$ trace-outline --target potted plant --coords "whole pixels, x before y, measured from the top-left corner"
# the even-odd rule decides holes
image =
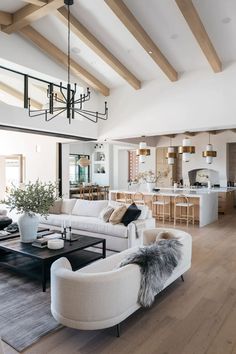
[[[10,190],[6,200],[3,201],[3,203],[10,207],[10,211],[16,209],[18,213],[23,214],[19,217],[18,221],[20,236],[22,242],[27,243],[33,242],[37,237],[37,232],[38,228],[39,220],[38,214],[42,216],[47,216],[49,213],[49,209],[53,204],[57,198],[56,197],[56,185],[50,182],[48,183],[43,183],[38,180],[34,183],[30,182],[21,187],[14,187]]]

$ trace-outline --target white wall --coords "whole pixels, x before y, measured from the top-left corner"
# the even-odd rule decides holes
[[[169,82],[167,79],[164,83],[157,80],[144,82],[140,90],[134,90],[128,86],[120,87],[112,90],[108,101],[110,112],[108,121],[100,123],[99,130],[99,138],[119,138],[132,137],[144,135],[160,135],[164,133],[181,132],[189,130],[206,130],[213,128],[236,127],[235,117],[236,113],[235,96],[235,87],[236,63],[232,63],[225,67],[222,73],[215,74],[209,69],[205,69],[200,71],[188,72],[182,74],[177,82]]]
[[[55,182],[57,181],[57,142],[66,141],[66,139],[60,139],[52,137],[43,136],[31,134],[22,133],[5,131],[0,130],[0,155],[7,155],[22,154],[25,158],[25,174],[26,182],[30,181],[34,182],[37,178],[41,181],[48,182],[48,181]],[[5,190],[3,178],[0,173],[0,179],[1,190]],[[40,152],[36,152],[36,145],[40,146]]]

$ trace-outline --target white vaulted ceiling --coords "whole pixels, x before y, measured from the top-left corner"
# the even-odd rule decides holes
[[[123,0],[139,22],[178,72],[181,81],[181,73],[206,68],[212,70],[174,0]],[[75,4],[71,9],[72,14],[109,49],[111,53],[117,57],[141,82],[153,80],[168,80],[165,75],[121,22],[103,0],[75,0]],[[236,60],[236,0],[192,0],[223,65]],[[72,57],[80,64],[106,85],[110,88],[129,84],[76,36],[72,33]],[[51,14],[33,23],[34,28],[65,52],[67,48],[67,30],[65,25],[52,14]],[[0,10],[13,13],[27,4],[20,0],[0,0]]]

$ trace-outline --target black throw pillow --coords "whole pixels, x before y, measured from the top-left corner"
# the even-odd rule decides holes
[[[121,221],[121,223],[122,223],[126,226],[131,222],[135,220],[137,220],[141,213],[141,211],[137,206],[135,203],[132,203],[127,209]]]

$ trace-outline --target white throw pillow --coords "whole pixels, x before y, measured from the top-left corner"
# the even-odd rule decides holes
[[[78,199],[72,211],[72,214],[75,215],[82,216],[95,217],[99,217],[100,214],[103,209],[108,206],[108,202],[107,200],[91,201],[86,200]]]
[[[64,214],[71,214],[74,206],[76,202],[76,199],[63,199],[62,202],[61,209],[61,213]]]

